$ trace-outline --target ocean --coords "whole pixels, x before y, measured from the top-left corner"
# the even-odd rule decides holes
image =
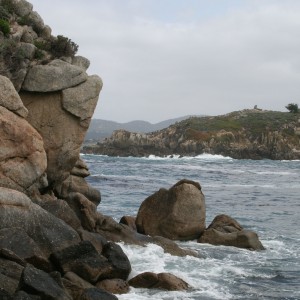
[[[102,200],[98,208],[103,214],[111,216],[118,222],[123,215],[136,215],[142,201],[160,188],[169,188],[178,181],[184,178],[200,182],[206,201],[206,225],[208,226],[217,214],[227,214],[236,219],[244,228],[257,232],[266,250],[257,252],[238,248],[195,243],[197,241],[179,242],[181,247],[193,249],[199,252],[203,258],[188,257],[177,257],[165,254],[160,246],[149,244],[147,248],[119,243],[131,261],[132,267],[130,278],[146,271],[157,272],[169,272],[183,279],[191,286],[190,290],[183,292],[172,292],[131,288],[129,294],[118,295],[119,299],[137,300],[148,299],[197,299],[201,300],[226,299],[300,299],[300,161],[238,160],[222,156],[205,154],[192,158],[175,156],[166,158],[153,157],[145,158],[128,158],[87,155],[82,155],[90,169],[91,176],[86,179],[92,186],[101,190]]]

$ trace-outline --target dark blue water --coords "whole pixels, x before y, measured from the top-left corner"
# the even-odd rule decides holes
[[[135,246],[121,245],[133,264],[132,276],[145,271],[164,272],[171,272],[187,281],[194,288],[187,292],[168,292],[133,289],[126,295],[119,296],[120,299],[300,299],[300,161],[236,160],[219,156],[203,155],[196,158],[119,158],[100,156],[83,155],[82,157],[87,163],[92,175],[87,179],[92,186],[101,189],[102,201],[98,209],[103,213],[111,216],[118,220],[124,215],[136,215],[142,201],[160,188],[169,188],[181,179],[185,178],[200,182],[206,198],[207,226],[216,215],[225,213],[238,220],[244,228],[256,231],[267,250],[260,252],[253,252],[241,249],[198,244],[194,241],[180,244],[199,251],[206,259],[188,257],[184,258],[173,257],[164,253],[160,247],[153,245],[143,248]]]

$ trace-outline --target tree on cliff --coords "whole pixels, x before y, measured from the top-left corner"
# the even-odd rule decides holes
[[[285,106],[287,110],[288,108],[289,112],[294,113],[299,113],[299,109],[298,104],[294,103],[292,103],[288,104],[287,106]]]

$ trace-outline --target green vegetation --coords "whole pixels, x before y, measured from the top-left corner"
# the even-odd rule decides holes
[[[299,109],[298,104],[294,103],[291,103],[287,105],[286,108],[291,113],[299,113]]]
[[[10,17],[10,14],[7,9],[6,9],[2,6],[0,6],[0,19],[2,19],[8,21]]]
[[[77,53],[78,49],[78,45],[75,43],[70,39],[61,35],[58,35],[57,38],[53,38],[50,43],[50,52],[56,57],[66,56],[70,56],[72,57]]]
[[[5,36],[9,36],[8,35],[10,32],[10,26],[7,20],[1,19],[0,20],[0,31],[2,31]]]
[[[228,132],[236,133],[245,130],[251,134],[253,138],[260,137],[262,133],[265,133],[269,131],[280,131],[286,135],[292,135],[295,133],[289,128],[288,124],[297,122],[298,118],[295,114],[291,114],[287,112],[263,111],[258,112],[245,110],[245,111],[236,112],[226,115],[211,117],[193,117],[178,123],[175,126],[179,129],[184,130],[186,138],[197,140],[209,140],[210,137],[221,130]],[[230,136],[225,135],[217,138],[230,141]]]
[[[15,9],[15,5],[12,0],[2,0],[1,2],[1,6],[3,10],[5,10],[8,15],[12,15],[14,13]]]

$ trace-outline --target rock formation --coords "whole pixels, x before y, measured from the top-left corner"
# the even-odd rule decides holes
[[[257,235],[254,231],[244,230],[243,228],[237,221],[226,215],[217,215],[214,219],[198,240],[199,243],[207,243],[215,245],[220,245],[231,246],[253,250],[264,250],[263,246],[259,240]]]
[[[77,45],[63,36],[53,37],[49,26],[45,25],[41,17],[26,0],[0,0],[0,19],[9,26],[10,32],[5,32],[0,28],[0,200],[0,299],[118,299],[109,292],[119,293],[128,291],[127,278],[131,270],[130,262],[120,247],[113,242],[123,241],[143,245],[150,242],[156,243],[175,255],[197,255],[192,251],[181,249],[173,242],[157,237],[148,237],[138,233],[127,226],[97,212],[97,206],[101,200],[100,192],[87,184],[85,177],[89,175],[88,168],[80,158],[80,150],[102,87],[102,80],[96,75],[89,76],[86,71],[89,66],[88,59],[76,55]]]
[[[192,117],[188,119],[177,123],[165,129],[146,134],[130,132],[123,130],[118,130],[113,133],[111,137],[94,145],[86,145],[83,149],[83,153],[91,153],[115,156],[130,156],[145,157],[150,155],[163,156],[173,155],[190,156],[196,156],[205,153],[214,154],[218,154],[238,159],[260,159],[289,160],[300,159],[300,123],[299,114],[294,114],[286,112],[265,111],[255,109],[235,112],[226,115],[211,117]]]
[[[162,236],[174,240],[189,240],[198,238],[201,235],[205,228],[205,200],[200,187],[199,183],[187,180],[181,180],[168,190],[164,189],[161,189],[146,199],[141,205],[137,214],[136,223],[137,231],[140,233],[153,236]]]

